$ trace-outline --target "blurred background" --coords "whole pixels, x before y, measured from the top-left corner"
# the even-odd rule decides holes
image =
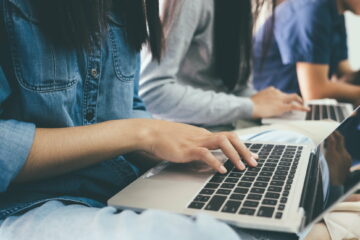
[[[354,15],[350,13],[346,13],[346,21],[348,33],[349,55],[350,62],[352,65],[354,69],[360,69],[360,17]]]

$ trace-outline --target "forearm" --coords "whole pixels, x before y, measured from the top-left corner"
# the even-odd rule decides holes
[[[165,83],[161,87],[157,86],[152,88],[144,94],[142,96],[150,112],[151,112],[158,117],[179,122],[194,124],[211,126],[231,123],[236,120],[241,119],[249,119],[252,117],[253,107],[252,99],[248,98],[240,97],[224,93],[218,93],[214,91],[201,89],[182,85],[175,83]]]
[[[14,181],[21,182],[54,176],[62,174],[89,166],[110,158],[140,149],[140,145],[143,141],[141,134],[144,132],[141,126],[144,120],[125,120],[111,121],[93,125],[77,127],[56,129],[36,129],[34,140],[30,153],[25,164]]]
[[[312,86],[311,89],[307,89],[301,90],[304,100],[318,99],[327,98],[331,98],[336,99],[342,101],[349,101],[354,103],[360,100],[360,87],[341,82],[334,82],[326,81],[328,82],[321,84],[323,85]]]
[[[328,79],[329,67],[328,65],[322,64],[303,63],[299,62],[301,63],[297,63],[297,74],[300,88],[302,95],[305,100],[317,99],[326,98],[333,98],[342,101],[349,101],[355,103],[359,101],[360,97],[360,87],[346,83],[342,82],[335,81],[331,81]]]

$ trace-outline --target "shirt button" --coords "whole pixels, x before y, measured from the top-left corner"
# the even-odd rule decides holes
[[[94,78],[98,78],[97,77],[98,74],[96,69],[94,68],[92,69],[91,70],[91,74]]]
[[[85,116],[87,121],[89,121],[93,120],[94,116],[94,111],[90,110],[92,111],[88,111],[86,114],[86,116]]]

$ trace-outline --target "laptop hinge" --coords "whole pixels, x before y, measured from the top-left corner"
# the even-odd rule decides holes
[[[319,148],[317,148],[316,153],[311,153],[310,160],[307,169],[306,176],[300,202],[299,207],[304,209],[305,214],[303,224],[303,226],[308,224],[314,217],[318,215],[321,210],[322,212],[323,204],[322,176],[319,161]]]

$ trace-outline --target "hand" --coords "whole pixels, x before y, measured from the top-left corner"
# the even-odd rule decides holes
[[[344,202],[360,202],[360,194],[353,194],[351,195],[344,200]]]
[[[350,74],[346,74],[339,78],[335,76],[332,78],[332,82],[333,81],[343,82],[355,85],[360,85],[360,71],[358,71]]]
[[[266,89],[261,91],[256,94],[251,98],[254,104],[253,114],[253,118],[261,118],[277,116],[281,115],[286,112],[294,110],[303,111],[309,111],[310,109],[304,106],[302,98],[296,94],[286,94],[277,89],[273,88],[274,87],[270,87]]]
[[[243,170],[245,166],[241,159],[246,161],[250,167],[255,167],[257,164],[256,160],[257,155],[250,152],[240,140],[236,133],[229,132],[211,133],[205,129],[189,125],[164,121],[158,120],[142,120],[142,123],[146,122],[145,125],[138,127],[146,130],[143,136],[144,141],[140,149],[149,153],[160,159],[177,163],[185,163],[199,160],[206,163],[217,171],[223,174],[228,172],[222,164],[210,151],[211,150],[221,149],[222,151],[238,169]]]

